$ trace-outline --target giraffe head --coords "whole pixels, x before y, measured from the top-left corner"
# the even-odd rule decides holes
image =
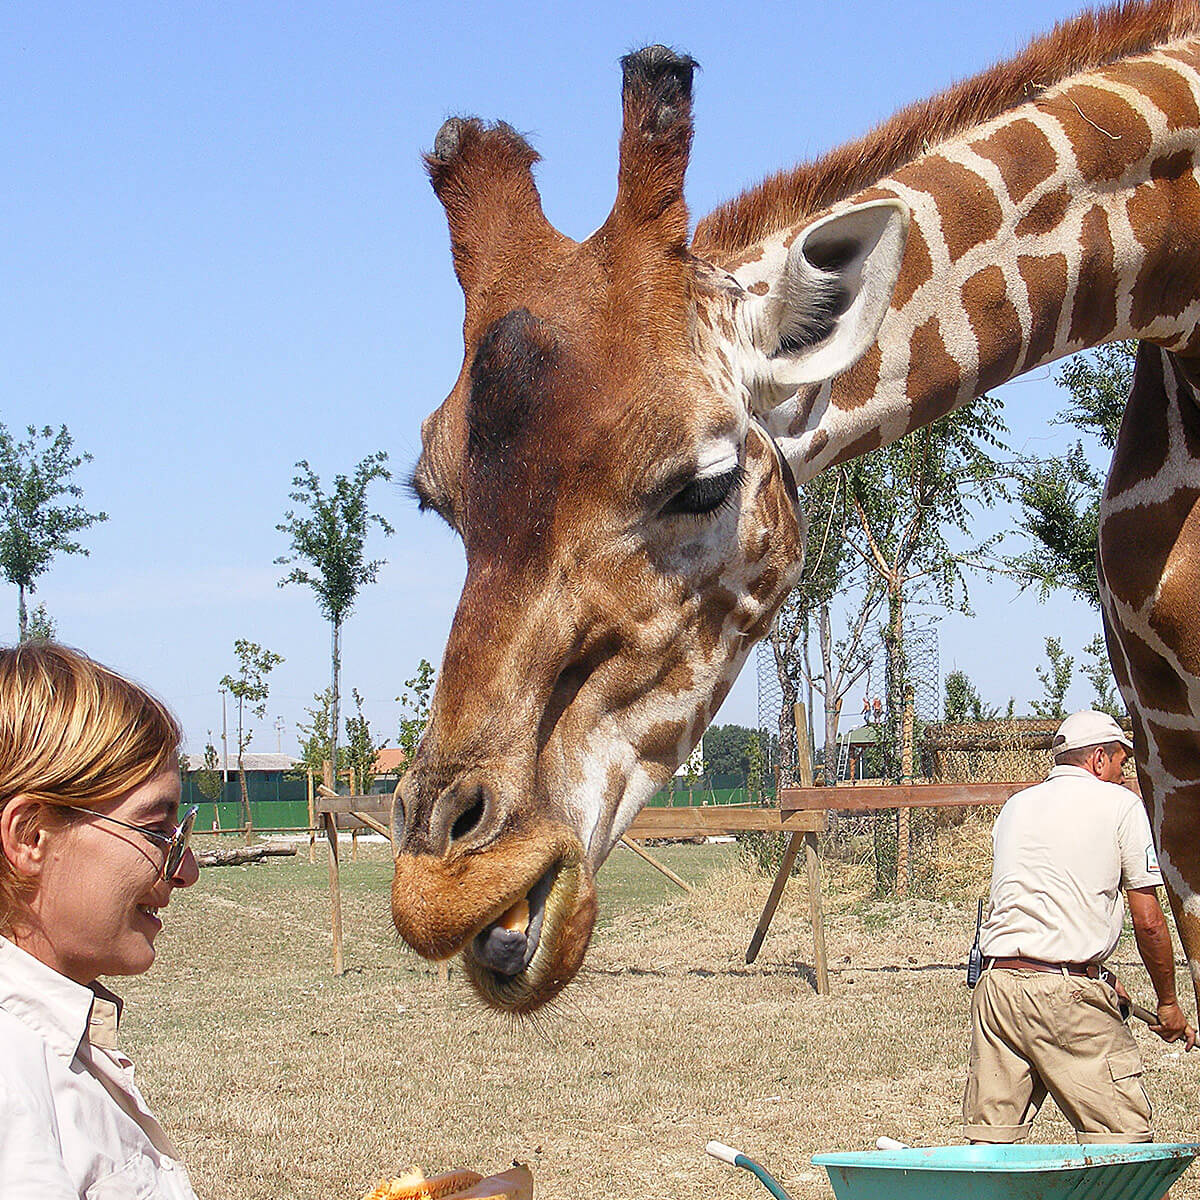
[[[427,734],[400,790],[394,812],[393,919],[404,940],[427,957],[442,958],[460,951],[477,992],[493,1007],[524,1014],[555,996],[580,967],[596,913],[595,872],[639,809],[695,745],[798,574],[803,557],[803,523],[790,470],[756,419],[754,391],[831,375],[865,350],[882,319],[903,240],[904,216],[896,204],[874,205],[818,223],[797,241],[774,296],[744,295],[732,277],[690,255],[683,183],[691,137],[692,60],[655,46],[625,58],[617,201],[602,227],[580,244],[558,233],[544,218],[530,169],[538,156],[509,126],[453,118],[441,128],[427,162],[435,192],[447,212],[455,270],[465,295],[464,364],[449,398],[425,421],[413,485],[422,503],[450,522],[465,543],[467,574],[436,687]]]

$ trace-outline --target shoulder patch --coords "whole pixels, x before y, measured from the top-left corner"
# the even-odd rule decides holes
[[[1146,869],[1148,873],[1161,873],[1155,849],[1153,845],[1146,847]]]

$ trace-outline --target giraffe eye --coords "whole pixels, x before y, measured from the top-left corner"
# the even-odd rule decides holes
[[[739,465],[728,471],[719,474],[694,478],[678,491],[660,510],[662,515],[685,515],[697,517],[710,516],[732,503],[738,488],[745,476],[744,468]]]

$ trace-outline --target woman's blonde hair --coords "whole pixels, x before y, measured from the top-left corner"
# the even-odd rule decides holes
[[[73,649],[52,642],[38,641],[0,649],[0,812],[14,796],[23,795],[49,803],[91,807],[117,800],[175,764],[182,737],[179,725],[164,704],[146,690]],[[0,934],[10,933],[12,912],[25,886],[5,856],[0,853]]]

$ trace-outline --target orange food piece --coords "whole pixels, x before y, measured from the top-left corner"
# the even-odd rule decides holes
[[[514,903],[502,916],[497,923],[504,928],[510,930],[518,930],[523,933],[527,931],[530,919],[530,907],[527,899],[523,898]]]
[[[456,1193],[472,1187],[484,1178],[477,1173],[470,1171],[459,1171],[446,1174],[430,1179],[423,1179],[418,1176],[410,1176],[384,1181],[364,1196],[362,1200],[442,1200]]]

